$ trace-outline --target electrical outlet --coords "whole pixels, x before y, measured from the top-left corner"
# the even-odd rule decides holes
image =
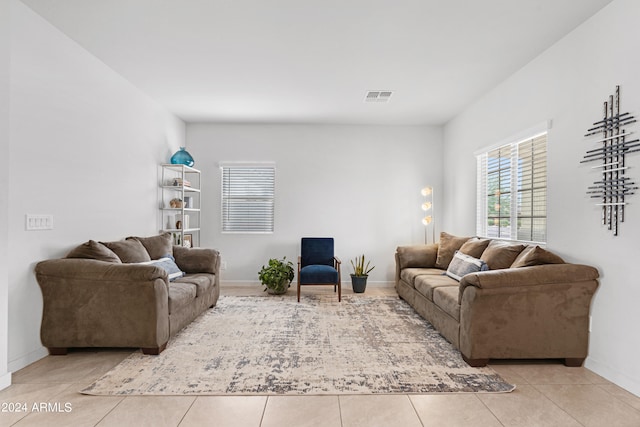
[[[30,231],[35,230],[53,230],[53,215],[43,214],[26,214],[25,218],[25,226],[26,230]]]
[[[221,264],[221,270],[226,270],[227,268],[227,263],[226,261],[222,261]]]

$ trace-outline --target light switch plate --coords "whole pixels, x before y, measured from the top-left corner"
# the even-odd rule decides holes
[[[43,214],[26,214],[26,230],[30,231],[41,230],[53,230],[53,215]]]

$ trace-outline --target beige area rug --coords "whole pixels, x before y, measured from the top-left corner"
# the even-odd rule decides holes
[[[304,296],[300,303],[290,296],[252,297],[222,296],[215,308],[206,312],[175,336],[161,355],[151,356],[135,353],[81,392],[96,395],[184,395],[363,394],[465,392],[508,392],[515,389],[490,368],[471,368],[463,361],[460,354],[405,302],[396,297],[344,296],[342,303],[317,296]]]

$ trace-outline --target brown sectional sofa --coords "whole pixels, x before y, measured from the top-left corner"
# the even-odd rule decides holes
[[[101,242],[90,241],[72,250],[66,258],[43,261],[36,265],[35,274],[43,295],[43,314],[41,328],[41,341],[51,354],[67,354],[68,347],[140,347],[145,354],[158,354],[164,350],[169,339],[203,312],[216,304],[220,293],[219,280],[220,259],[218,251],[212,249],[173,247],[170,235],[166,234],[144,238],[132,237],[116,242]],[[168,256],[175,261],[168,270],[164,261],[153,261]]]
[[[400,246],[396,252],[396,289],[400,297],[405,300],[461,352],[464,359],[472,366],[485,366],[490,359],[564,359],[566,366],[581,366],[588,353],[589,315],[591,299],[598,286],[598,271],[590,266],[566,263],[558,256],[537,246],[494,240],[452,236],[443,232],[439,243],[430,245]],[[486,271],[476,271],[463,275],[459,281],[445,274],[452,262],[456,251],[478,259],[490,269]]]

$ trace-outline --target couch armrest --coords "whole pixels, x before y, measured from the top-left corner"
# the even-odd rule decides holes
[[[219,274],[220,264],[220,258],[219,253],[216,249],[198,248],[187,248],[180,246],[174,246],[173,251],[173,255],[179,268],[186,273],[209,273],[217,275]]]
[[[599,276],[598,270],[590,266],[578,264],[548,264],[527,267],[493,270],[467,274],[460,280],[460,286],[459,303],[466,287],[471,286],[481,289],[520,288],[531,286],[581,282],[596,280]]]
[[[464,276],[460,283],[460,328],[459,349],[467,359],[489,359],[558,358],[582,361],[588,353],[589,315],[591,300],[598,287],[598,271],[593,267],[574,264],[553,264],[474,273]]]
[[[412,267],[417,268],[434,268],[437,256],[438,245],[437,243],[435,244],[425,245],[399,246],[396,251],[396,259],[398,267],[401,269]]]
[[[43,296],[43,312],[41,328],[41,338],[43,345],[50,348],[83,347],[160,347],[169,340],[168,286],[167,273],[162,269],[151,265],[119,264],[87,259],[57,259],[39,262],[35,268],[36,277]]]
[[[437,257],[438,243],[428,245],[421,245],[401,246],[397,247],[395,255],[396,265],[396,269],[395,282],[397,287],[400,279],[400,274],[402,269],[411,267],[418,268],[433,268]]]

